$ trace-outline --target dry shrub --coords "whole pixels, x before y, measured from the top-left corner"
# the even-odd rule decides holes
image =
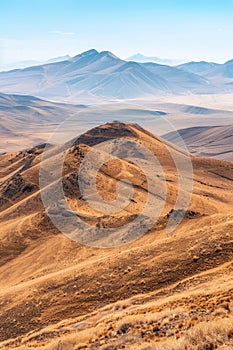
[[[155,350],[211,350],[218,349],[222,347],[225,349],[232,348],[233,340],[233,317],[229,318],[221,319],[215,321],[209,322],[202,322],[198,324],[184,334],[180,339],[172,338],[169,342],[165,342],[164,345],[157,346]]]

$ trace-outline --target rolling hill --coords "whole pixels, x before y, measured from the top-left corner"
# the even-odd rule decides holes
[[[0,94],[0,134],[2,142],[0,149],[0,153],[20,150],[34,146],[37,144],[45,142],[48,138],[50,133],[66,118],[70,115],[76,113],[84,108],[84,105],[70,105],[59,103],[55,103],[39,99],[33,96],[23,95]]]
[[[121,157],[106,163],[98,170],[97,187],[102,198],[111,203],[115,199],[116,185],[119,179],[129,180],[134,186],[134,196],[126,208],[113,215],[104,215],[97,209],[91,208],[80,195],[76,172],[84,157],[99,143],[115,138],[114,149],[118,149],[119,143],[122,138],[136,142],[152,152],[162,165],[165,178],[157,176],[158,190],[163,185],[167,186],[166,202],[158,221],[146,234],[129,243],[111,248],[96,248],[70,240],[52,224],[43,206],[41,199],[42,193],[52,190],[56,195],[56,184],[50,171],[46,176],[52,180],[49,187],[39,188],[39,169],[42,161],[43,145],[25,151],[0,155],[0,174],[1,178],[0,195],[1,220],[0,233],[1,240],[0,251],[0,349],[26,349],[34,348],[44,350],[67,349],[160,349],[193,349],[197,346],[207,349],[215,347],[227,349],[232,348],[232,320],[233,304],[232,281],[232,235],[233,231],[232,196],[233,184],[232,163],[210,159],[204,159],[191,156],[187,152],[134,124],[114,122],[102,125],[93,129],[73,140],[64,158],[63,175],[63,186],[66,199],[75,214],[93,227],[122,227],[141,212],[148,195],[148,187],[144,172],[128,159],[134,150],[130,146]],[[190,157],[193,166],[194,182],[191,202],[182,222],[171,235],[166,233],[166,226],[172,214],[176,218],[183,214],[181,209],[173,210],[178,194],[178,173],[173,159],[174,155],[180,164],[185,164],[185,160]],[[50,145],[48,163],[52,166],[64,151],[63,147]],[[151,194],[160,202],[159,190]],[[139,152],[136,156],[145,162],[144,156]],[[188,173],[183,178],[184,183],[192,174]],[[187,196],[186,189],[182,190],[183,199]],[[69,215],[62,220],[69,223]],[[133,232],[137,234],[139,227],[135,227]],[[88,183],[87,173],[83,182]]]
[[[219,66],[219,64],[211,62],[202,61],[198,62],[193,62],[190,62],[178,65],[176,67],[183,70],[188,72],[191,73],[203,75],[207,73],[213,69]]]
[[[196,155],[203,157],[211,157],[215,158],[229,161],[233,161],[233,126],[231,125],[229,126],[195,127],[178,130],[178,133],[182,138],[190,152]],[[179,140],[177,140],[177,132],[175,133],[171,132],[171,133],[164,135],[163,137],[173,143],[179,145]]]

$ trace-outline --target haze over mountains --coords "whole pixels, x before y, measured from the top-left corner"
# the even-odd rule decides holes
[[[132,99],[136,98],[186,94],[222,93],[233,92],[233,87],[232,60],[222,65],[214,65],[206,63],[199,63],[195,64],[195,68],[189,64],[176,67],[147,62],[148,63],[127,62],[117,57],[110,52],[106,51],[99,52],[93,49],[69,59],[68,60],[0,73],[0,91],[7,93],[31,94],[39,97],[60,100],[60,99],[75,102],[82,100],[119,99]]]
[[[62,55],[64,56],[60,56],[49,59],[46,61],[31,60],[27,60],[16,62],[14,62],[10,64],[0,66],[0,71],[7,71],[15,69],[23,69],[27,67],[40,65],[49,63],[53,63],[63,61],[68,59],[71,57],[68,55]]]
[[[146,56],[142,54],[138,53],[127,58],[126,61],[133,61],[141,63],[150,62],[159,63],[157,64],[172,65],[176,65],[180,63],[180,65],[183,61],[176,59],[171,59],[161,58],[153,56]]]
[[[23,95],[17,95],[1,94],[0,92],[0,135],[2,142],[0,148],[0,152],[13,151],[25,149],[46,141],[53,130],[69,116],[73,113],[77,113],[86,106],[80,105],[75,105],[49,102],[49,101],[42,100],[33,96]]]

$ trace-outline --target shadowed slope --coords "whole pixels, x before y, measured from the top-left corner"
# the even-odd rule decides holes
[[[204,157],[211,157],[215,158],[229,161],[233,161],[233,126],[229,125],[230,126],[196,127],[179,130],[178,132],[184,141],[190,152],[196,155]],[[177,133],[172,132],[163,136],[164,138],[178,145],[179,145],[179,140],[177,140]]]

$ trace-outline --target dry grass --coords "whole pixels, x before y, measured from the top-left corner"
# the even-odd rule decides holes
[[[116,350],[122,348],[130,350],[206,350],[223,349],[228,350],[232,349],[233,343],[233,317],[225,319],[220,319],[210,322],[201,322],[185,332],[181,337],[173,337],[168,340],[163,338],[159,339],[151,339],[149,340],[139,339],[135,336],[131,336],[129,332],[125,338],[118,337],[114,343],[108,343],[105,339],[103,327],[86,329],[82,331],[54,340],[45,345],[41,344],[32,344],[31,342],[29,349],[50,350],[71,350],[94,349],[112,349]],[[101,338],[102,337],[97,346],[96,338]],[[16,350],[22,350],[26,347],[20,347]],[[123,325],[128,325],[130,330],[131,325],[126,323]]]
[[[82,320],[65,320],[57,324],[34,333],[32,332],[19,341],[24,346],[18,347],[16,342],[6,342],[4,349],[25,350],[25,347],[28,349],[51,350],[79,350],[86,349],[117,350],[122,348],[132,350],[200,350],[231,349],[233,344],[233,327],[232,302],[228,303],[224,300],[232,300],[232,298],[214,295],[194,294],[194,298],[189,301],[181,295],[177,300],[168,298],[168,302],[162,305],[158,303],[150,301],[141,305],[132,305],[130,301],[124,302],[119,302],[111,306],[106,307],[91,315]],[[216,306],[209,314],[208,308],[213,301]],[[174,307],[179,304],[181,307]],[[195,303],[193,306],[193,299]]]
[[[221,319],[210,322],[202,322],[198,324],[188,331],[179,339],[174,338],[170,340],[163,345],[157,347],[158,350],[210,350],[222,348],[227,349],[232,349],[233,345],[233,317],[229,317],[231,318]]]
[[[233,186],[231,164],[209,159],[193,159],[195,177],[194,190],[190,208],[201,215],[185,219],[173,235],[168,236],[165,232],[167,214],[163,218],[160,224],[139,239],[127,245],[113,249],[96,249],[79,245],[58,233],[44,212],[38,188],[38,171],[41,149],[36,149],[31,153],[25,152],[18,154],[0,156],[0,162],[3,184],[0,188],[0,200],[1,218],[0,237],[4,244],[0,244],[0,297],[0,348],[11,349],[39,348],[47,350],[56,349],[71,349],[80,346],[92,349],[104,349],[108,346],[118,349],[120,345],[137,349],[140,343],[146,346],[164,344],[170,339],[178,343],[201,323],[216,321],[229,317],[232,306],[233,291],[230,285],[233,275],[232,254],[233,210],[232,197]],[[150,148],[160,159],[167,176],[167,185],[169,192],[166,214],[170,211],[177,198],[177,180],[175,168],[170,156],[166,156],[165,147],[161,145],[159,139],[134,128],[133,130],[144,144]],[[67,197],[72,201],[76,186],[74,166],[80,159],[81,148],[75,149],[67,155],[65,172]],[[106,183],[105,179],[116,176],[116,168],[108,167],[102,177],[107,198],[112,189],[111,182]],[[136,193],[141,196],[145,191],[143,183]],[[134,174],[132,166],[127,167],[128,171],[122,163],[125,176],[130,168]],[[131,214],[127,212],[121,217],[128,220]],[[182,151],[176,150],[182,160],[184,155]],[[139,176],[135,176],[135,186],[137,189]],[[33,190],[29,193],[24,191],[25,187]],[[131,210],[136,207],[132,203]],[[21,174],[15,178],[15,173]]]

